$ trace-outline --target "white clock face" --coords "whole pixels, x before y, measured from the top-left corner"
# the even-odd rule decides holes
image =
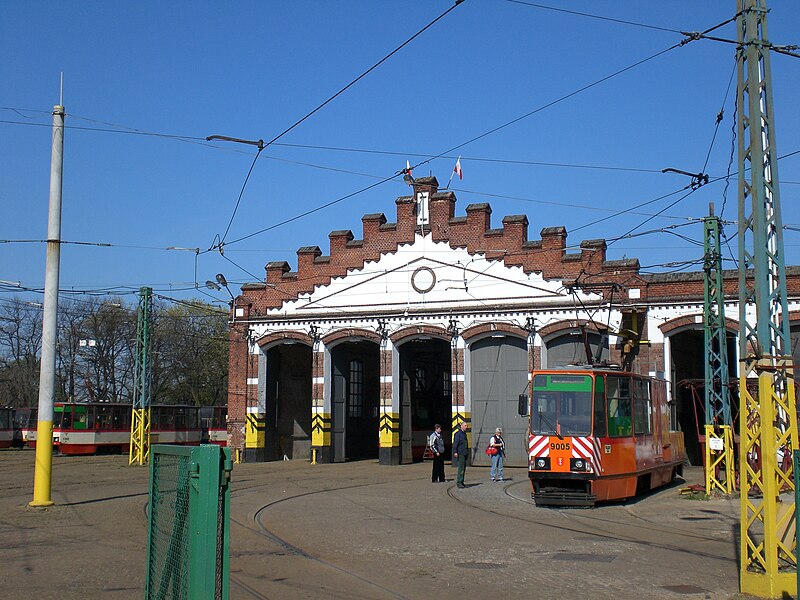
[[[413,289],[419,293],[426,293],[432,290],[436,283],[436,277],[434,271],[428,267],[418,267],[413,273],[411,277],[411,282]]]

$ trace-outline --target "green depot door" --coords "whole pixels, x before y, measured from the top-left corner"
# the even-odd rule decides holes
[[[489,466],[491,460],[484,452],[497,427],[502,427],[506,448],[505,465],[525,467],[528,463],[527,417],[518,416],[518,396],[526,392],[528,383],[528,354],[526,340],[509,336],[484,338],[470,345],[470,387],[472,434],[472,464]]]

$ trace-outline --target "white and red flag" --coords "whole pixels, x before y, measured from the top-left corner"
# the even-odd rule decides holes
[[[412,169],[408,160],[407,159],[406,173],[410,176],[412,175]]]
[[[460,161],[460,156],[459,156],[454,167],[453,172],[458,175],[459,179],[461,180],[463,179],[463,175],[461,166]]]

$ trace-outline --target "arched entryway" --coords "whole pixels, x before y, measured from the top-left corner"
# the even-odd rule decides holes
[[[297,458],[306,460],[310,457],[311,441],[311,399],[312,395],[311,382],[311,347],[301,343],[290,341],[276,344],[261,351],[266,373],[259,396],[264,398],[265,414],[265,460],[279,460],[285,457],[289,459]]]
[[[705,410],[705,366],[706,362],[705,337],[701,322],[696,325],[677,330],[669,334],[670,364],[670,380],[673,384],[672,397],[678,429],[683,431],[687,454],[690,464],[701,466],[704,462],[704,428],[706,419]],[[732,332],[727,332],[727,358],[730,388],[731,413],[734,418],[738,415],[738,396],[736,384],[736,338]]]
[[[403,342],[398,348],[399,360],[399,390],[401,441],[401,463],[422,460],[428,437],[436,423],[442,424],[442,432],[446,442],[448,454],[451,439],[452,399],[451,350],[447,341],[429,336],[419,336]]]
[[[330,383],[331,387],[332,433],[332,456],[334,462],[353,460],[374,459],[378,457],[379,447],[379,414],[380,386],[379,345],[371,341],[363,340],[348,341],[337,344],[330,349],[331,369]]]
[[[497,427],[501,427],[506,445],[505,464],[509,466],[528,466],[527,418],[518,415],[518,396],[526,392],[528,385],[528,357],[527,340],[510,335],[496,333],[469,343],[469,395],[471,407],[472,435],[472,465],[490,465],[490,459],[484,452]]]

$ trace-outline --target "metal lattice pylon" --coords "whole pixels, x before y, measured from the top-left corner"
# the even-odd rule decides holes
[[[733,442],[727,352],[727,338],[725,322],[721,243],[721,224],[719,218],[713,215],[713,206],[709,215],[704,220],[704,338],[706,360],[704,389],[705,407],[705,467],[706,493],[710,494],[717,490],[726,494],[731,494],[735,486]]]
[[[779,196],[766,6],[764,0],[738,0],[737,29],[740,43],[738,61],[738,195],[740,341],[740,444],[741,532],[740,590],[766,599],[796,592],[796,556],[794,488],[791,456],[797,445],[797,432],[781,215]],[[758,384],[755,394],[748,385],[748,380]]]
[[[150,450],[150,409],[152,389],[152,288],[142,287],[140,291],[137,326],[136,353],[134,376],[134,391],[131,426],[131,433],[129,455],[129,464],[144,464],[148,462]]]

